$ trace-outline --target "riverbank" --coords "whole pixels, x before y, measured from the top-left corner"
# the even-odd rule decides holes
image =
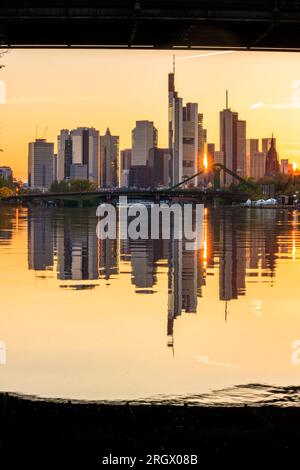
[[[80,450],[89,449],[97,452],[99,457],[108,452],[118,455],[145,455],[151,453],[199,454],[203,451],[247,450],[262,449],[266,451],[298,448],[300,436],[300,408],[258,407],[245,406],[239,407],[204,407],[198,406],[146,405],[118,403],[85,403],[62,401],[50,401],[2,393],[0,397],[0,444],[2,449],[18,448],[27,450],[40,448],[49,449],[75,449]]]

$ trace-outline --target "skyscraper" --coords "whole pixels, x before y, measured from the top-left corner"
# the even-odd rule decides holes
[[[28,184],[30,188],[40,189],[42,190],[49,189],[54,179],[54,166],[53,162],[54,156],[54,144],[46,142],[46,139],[36,139],[35,142],[29,143],[28,164]]]
[[[175,65],[172,73],[170,73],[168,77],[168,98],[169,106],[168,110],[169,144],[169,183],[171,186],[178,183],[182,180],[183,150],[183,111],[182,98],[178,97],[178,94],[175,90]]]
[[[248,177],[247,176],[247,172],[246,149],[246,121],[242,120],[238,120],[237,123],[237,164],[236,173],[240,176],[244,178]]]
[[[71,131],[72,147],[72,164],[76,164],[85,165],[87,178],[92,182],[99,184],[99,131],[93,128],[81,127]]]
[[[99,131],[93,128],[81,127],[70,131],[66,129],[62,129],[57,139],[57,147],[58,153],[57,160],[57,177],[58,181],[74,177],[88,179],[92,182],[99,184]]]
[[[207,154],[207,131],[203,126],[203,114],[199,112],[198,117],[198,158],[197,171],[203,170],[204,168],[204,163],[203,158],[204,160],[204,155]]]
[[[234,112],[227,108],[220,112],[220,149],[223,153],[223,163],[230,171],[235,171],[237,167],[237,129],[238,113]],[[233,177],[223,172],[222,177],[222,184],[226,186],[230,185],[233,181]]]
[[[259,139],[255,139],[251,138],[246,140],[246,162],[247,172],[247,176],[250,177],[252,176],[251,171],[251,160],[253,157],[254,153],[259,151]]]
[[[149,152],[149,167],[151,170],[151,186],[154,187],[162,186],[167,187],[168,185],[168,178],[169,174],[168,170],[169,166],[169,156],[168,149],[158,148],[152,148]]]
[[[107,128],[106,134],[100,137],[100,186],[103,188],[111,188],[119,186],[119,136],[115,136],[111,135],[109,128]]]
[[[254,151],[256,152],[252,153],[251,159],[250,172],[250,176],[256,180],[257,180],[263,177],[265,173],[266,158],[266,154],[264,152]]]
[[[182,175],[183,179],[189,177],[193,175],[197,172],[198,166],[198,148],[199,144],[198,139],[198,103],[189,103],[182,109],[183,123],[183,141],[182,164]],[[195,186],[195,178],[188,183]]]
[[[228,169],[235,173],[240,174],[240,176],[246,176],[246,122],[238,119],[238,113],[232,111],[228,106],[228,98],[226,98],[226,109],[220,112],[220,149],[223,153],[224,158],[223,163]],[[223,178],[222,182],[224,186],[228,186],[234,182],[234,177],[223,172],[222,178]]]
[[[157,147],[158,135],[157,129],[154,126],[153,122],[145,120],[143,121],[136,121],[136,127],[132,131],[132,160],[131,164],[134,166],[146,166],[148,162],[149,156],[149,150],[154,147]]]
[[[121,179],[120,183],[121,187],[126,187],[126,189],[129,185],[129,175],[131,166],[132,154],[132,150],[130,149],[125,149],[121,151],[120,158],[121,163],[120,164],[120,179]]]
[[[265,174],[267,176],[275,176],[279,174],[280,172],[280,166],[278,158],[278,155],[275,146],[275,140],[272,135],[270,147],[267,153],[266,159]]]
[[[12,182],[13,180],[13,173],[11,168],[7,166],[1,166],[0,169],[0,178],[6,179],[8,181]]]
[[[57,180],[62,181],[70,176],[70,166],[72,163],[72,143],[70,133],[68,129],[62,129],[57,137]],[[66,152],[66,143],[68,143],[67,150]],[[69,150],[71,146],[71,156]]]
[[[273,140],[275,148],[276,148],[276,138],[273,137],[269,137],[267,138],[262,138],[262,151],[266,154],[267,154],[271,146],[271,144],[272,138],[274,139]]]

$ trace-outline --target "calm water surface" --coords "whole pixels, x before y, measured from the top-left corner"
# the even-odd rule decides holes
[[[146,400],[214,404],[274,403],[281,406],[300,403],[300,357],[292,346],[300,337],[300,246],[299,213],[294,211],[226,208],[206,210],[204,247],[198,251],[185,251],[184,244],[178,241],[157,240],[119,241],[97,241],[95,209],[32,209],[1,206],[0,211],[0,338],[6,348],[6,364],[0,364],[0,390],[46,397],[86,400]]]

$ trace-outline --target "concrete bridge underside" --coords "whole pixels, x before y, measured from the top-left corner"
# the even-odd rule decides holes
[[[67,0],[63,1],[53,0],[2,0],[0,7],[0,41],[4,47],[85,47],[108,48],[183,49],[220,49],[257,50],[281,50],[300,51],[300,0],[200,0],[196,1],[184,0],[109,0],[105,1],[93,0]]]

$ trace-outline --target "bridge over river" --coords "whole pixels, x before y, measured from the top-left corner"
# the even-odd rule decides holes
[[[11,196],[5,199],[9,202],[38,204],[41,203],[53,204],[63,206],[65,202],[71,201],[76,202],[78,206],[83,205],[84,201],[88,201],[92,203],[111,202],[116,202],[122,196],[127,198],[132,201],[149,201],[158,203],[162,201],[185,202],[191,201],[215,204],[219,202],[228,203],[245,201],[249,197],[245,193],[222,190],[210,190],[204,191],[196,188],[182,189],[160,189],[156,190],[146,189],[120,189],[100,190],[92,192],[41,192],[22,194]]]

